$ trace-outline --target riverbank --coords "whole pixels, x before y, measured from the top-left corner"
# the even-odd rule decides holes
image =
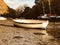
[[[51,22],[51,23],[50,22],[46,30],[42,30],[42,29],[26,29],[26,28],[15,27],[13,26],[13,22],[12,21],[6,20],[6,21],[0,21],[0,45],[60,45],[60,39],[59,38],[55,38],[55,36],[53,34],[55,34],[55,35],[58,36],[56,35],[57,30],[55,31],[55,28],[54,27],[52,28],[52,26],[54,23]],[[59,33],[60,29],[58,30]],[[57,26],[59,25],[60,26],[59,24],[60,24],[60,21],[59,24]],[[54,26],[56,26],[55,24]],[[51,28],[50,27],[51,27]],[[52,30],[53,29],[53,30]],[[60,35],[60,34],[59,34]]]

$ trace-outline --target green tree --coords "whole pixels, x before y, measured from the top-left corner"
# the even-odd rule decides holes
[[[20,14],[20,17],[27,18],[27,19],[32,17],[31,12],[31,8],[29,7],[25,7],[25,8],[24,12]]]
[[[8,13],[4,13],[2,16],[9,18],[16,18],[16,11],[13,9],[8,7]]]
[[[45,13],[49,14],[51,12],[51,14],[56,14],[56,15],[60,15],[60,0],[50,0],[50,5],[49,5],[49,2],[48,2],[49,0],[35,0],[35,3],[37,5],[37,7],[39,7],[34,10],[38,9],[38,8],[40,8],[40,10],[35,12],[41,12],[42,11],[42,13],[44,12],[42,11],[43,9],[42,9],[43,7],[42,7],[43,5],[42,5],[42,1],[44,5],[44,10],[45,10]],[[49,6],[50,6],[50,7]],[[51,9],[50,9],[51,8]],[[41,13],[40,14],[41,14]]]

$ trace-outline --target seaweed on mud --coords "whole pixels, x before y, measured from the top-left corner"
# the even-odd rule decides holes
[[[24,38],[20,36],[17,36],[13,37],[14,39],[17,38],[15,39]]]
[[[43,33],[33,33],[36,35],[46,35]]]

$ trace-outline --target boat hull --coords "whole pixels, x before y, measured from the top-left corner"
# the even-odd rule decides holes
[[[0,21],[2,21],[3,19],[3,21],[8,19],[4,17],[0,17]]]
[[[40,21],[34,20],[22,20],[21,22],[21,19],[18,23],[15,19],[14,24],[14,26],[16,26],[28,28],[41,28],[46,29],[47,25],[48,25],[48,21],[42,21],[38,20]],[[22,23],[22,21],[23,21],[23,22]],[[27,21],[28,21],[28,22],[27,23]],[[37,22],[34,22],[35,21]]]

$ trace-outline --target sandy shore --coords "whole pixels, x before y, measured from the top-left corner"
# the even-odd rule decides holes
[[[60,37],[58,38],[56,36],[54,36],[54,33],[55,35],[58,35],[58,34],[56,34],[56,31],[55,31],[57,29],[53,28],[51,26],[53,26],[54,27],[54,25],[53,25],[54,23],[51,23],[48,26],[46,30],[42,30],[42,29],[26,29],[26,28],[19,28],[19,27],[15,27],[13,26],[13,22],[10,21],[0,21],[0,45],[60,45],[60,39],[59,39]],[[59,27],[60,25],[59,24],[60,24],[60,21],[59,24],[57,25],[58,27],[57,30],[60,30]],[[58,25],[59,25],[59,26]],[[54,31],[55,31],[55,32]],[[59,32],[59,31],[58,31]]]

